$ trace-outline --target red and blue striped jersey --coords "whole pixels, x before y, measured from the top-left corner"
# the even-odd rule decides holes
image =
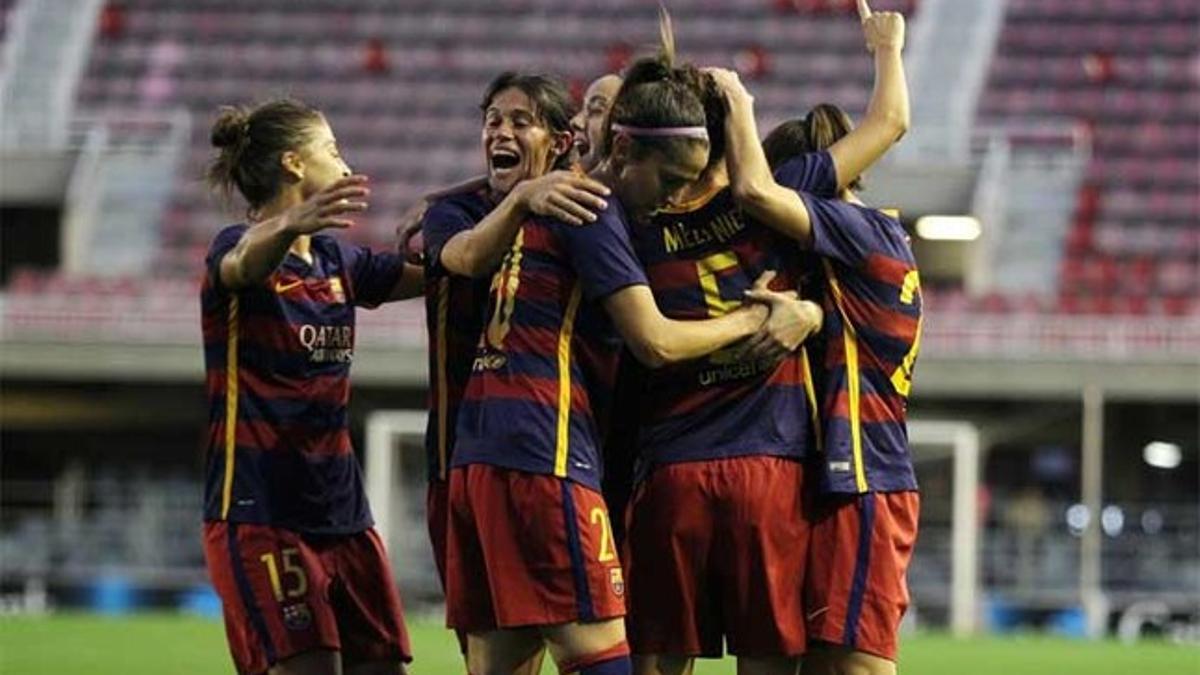
[[[481,191],[447,196],[430,205],[422,221],[422,229],[425,245],[425,292],[430,396],[429,401],[429,418],[425,438],[429,480],[446,480],[455,441],[455,429],[458,409],[466,387],[483,325],[490,282],[489,278],[475,279],[452,274],[441,264],[441,252],[447,242],[456,234],[471,229],[493,209],[495,204]]]
[[[736,344],[706,357],[648,372],[640,412],[638,443],[640,459],[645,469],[664,463],[707,460],[750,455],[804,457],[811,447],[810,435],[815,421],[808,398],[813,394],[806,352],[799,349],[779,363],[737,358]],[[778,272],[771,286],[776,289],[797,289],[801,277],[799,244],[745,217],[728,188],[724,188],[685,209],[659,212],[648,225],[633,227],[634,247],[647,271],[653,293],[663,314],[675,320],[700,320],[721,316],[743,305],[744,293],[765,270]],[[835,179],[831,162],[812,167],[812,181],[820,187]]]
[[[404,271],[400,257],[345,245],[320,233],[311,238],[311,264],[290,253],[263,283],[237,290],[224,288],[219,279],[219,263],[247,230],[246,224],[223,228],[210,247],[201,298],[209,419],[204,519],[269,525],[312,534],[341,534],[362,531],[373,523],[348,431],[349,374],[355,342],[355,305],[373,307],[388,299]]]
[[[599,490],[603,467],[600,454],[621,344],[601,300],[624,287],[648,283],[631,247],[624,211],[617,200],[612,198],[594,223],[579,227],[544,218],[527,219],[491,282],[486,318],[466,392],[459,411],[453,466],[481,463],[534,473],[553,475]]]
[[[906,413],[913,369],[919,348],[922,323],[922,304],[919,275],[908,237],[899,221],[883,212],[838,200],[829,200],[802,194],[811,218],[815,253],[820,256],[825,273],[823,342],[826,350],[821,377],[823,444],[826,464],[822,484],[825,491],[844,493],[909,490],[917,488],[907,440]]]

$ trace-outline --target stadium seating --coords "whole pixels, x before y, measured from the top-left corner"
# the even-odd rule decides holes
[[[217,105],[286,93],[308,100],[327,112],[351,165],[375,179],[371,214],[356,238],[387,246],[395,217],[425,190],[465,178],[483,169],[478,147],[478,98],[488,80],[503,69],[552,70],[567,79],[576,91],[639,48],[653,45],[657,37],[656,5],[635,0],[602,3],[537,0],[425,2],[263,0],[251,6],[232,1],[130,0],[121,3],[125,16],[117,35],[99,35],[79,95],[81,108],[141,108],[181,105],[192,111],[196,120],[192,146],[163,227],[163,264],[160,269],[193,275],[203,249],[222,220],[237,219],[236,211],[223,216],[199,177],[210,154],[206,133]],[[682,53],[699,62],[729,66],[748,54],[759,59],[759,76],[754,85],[764,119],[776,121],[826,99],[862,112],[871,82],[871,61],[864,56],[852,1],[799,2],[683,0],[671,3]],[[368,44],[376,39],[384,49],[384,61],[364,68]],[[876,5],[912,11],[914,2],[886,1]]]
[[[478,146],[478,97],[489,78],[502,69],[553,70],[569,81],[575,91],[656,40],[655,5],[637,0],[607,2],[531,0],[416,0],[399,5],[385,0],[262,0],[251,7],[232,0],[123,0],[119,17],[104,20],[78,94],[81,109],[144,109],[183,105],[195,115],[193,140],[162,227],[161,270],[172,276],[194,276],[206,245],[221,222],[239,219],[235,209],[223,213],[200,177],[211,154],[206,134],[217,105],[282,94],[304,98],[327,111],[352,166],[374,178],[373,210],[351,238],[386,247],[396,217],[426,190],[470,176],[482,169]],[[1092,136],[1093,152],[1063,251],[1059,283],[1050,298],[964,299],[966,310],[1007,311],[1014,307],[1071,313],[1200,314],[1200,149],[1200,45],[1193,27],[1200,21],[1200,6],[1186,0],[1011,0],[978,113],[979,122],[1037,131],[1039,123],[1075,122]],[[764,128],[821,101],[834,101],[860,114],[870,93],[871,63],[863,55],[853,2],[834,0],[677,0],[670,3],[683,56],[701,63],[742,66],[752,82]],[[919,7],[914,0],[888,0],[873,4],[911,14]],[[373,41],[383,50],[369,68],[366,61]]]
[[[1085,3],[1068,0],[1011,0],[979,114],[981,122],[1028,122],[1039,119],[1071,120],[1083,124],[1092,136],[1093,152],[1062,258],[1057,308],[1068,313],[1185,314],[1200,312],[1200,165],[1200,90],[1200,39],[1194,29],[1200,19],[1200,5],[1184,0],[1109,0]]]

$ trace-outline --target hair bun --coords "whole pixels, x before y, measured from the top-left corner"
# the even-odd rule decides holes
[[[243,108],[227,106],[222,107],[217,121],[213,124],[210,141],[213,146],[219,148],[236,148],[245,143],[249,133],[249,115]]]

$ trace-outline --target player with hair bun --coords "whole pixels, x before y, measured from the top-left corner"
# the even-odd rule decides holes
[[[396,255],[343,244],[323,231],[352,227],[351,216],[367,209],[367,177],[350,173],[325,117],[317,110],[294,100],[273,100],[251,108],[224,108],[212,129],[211,142],[219,151],[209,171],[210,182],[228,195],[238,192],[248,204],[248,221],[221,229],[208,252],[201,298],[210,423],[204,517],[204,550],[209,573],[222,602],[229,645],[239,673],[377,675],[402,673],[411,653],[401,605],[381,538],[375,531],[348,428],[349,374],[355,343],[355,309],[417,296],[424,280],[421,271]]]
[[[839,164],[837,199],[824,199],[797,186],[798,171],[816,154],[845,157],[851,145],[890,146],[902,136],[908,125],[908,102],[901,57],[905,21],[899,13],[871,11],[865,0],[858,3],[868,48],[874,52],[877,72],[876,92],[862,125],[853,130],[844,113],[832,106],[818,106],[801,121],[787,123],[768,138],[767,150],[779,163],[772,167],[757,139],[751,98],[732,72],[715,73],[728,101],[731,163],[740,203],[750,212],[819,257],[820,271],[816,293],[828,317],[821,334],[826,353],[819,361],[821,442],[820,487],[814,511],[808,573],[804,586],[806,628],[813,645],[803,662],[805,675],[892,675],[896,672],[897,634],[909,600],[905,576],[917,535],[919,496],[907,441],[906,412],[912,374],[919,349],[923,315],[919,274],[906,231],[895,216],[860,204],[849,185],[858,172],[844,172]]]
[[[468,632],[470,671],[476,675],[509,672],[546,644],[561,672],[585,675],[623,675],[631,671],[623,624],[625,586],[600,485],[603,467],[599,451],[607,424],[620,337],[639,360],[654,368],[699,357],[757,333],[772,312],[765,304],[746,307],[708,321],[674,321],[659,313],[629,241],[629,223],[646,219],[698,176],[707,162],[708,144],[703,105],[687,82],[688,69],[675,66],[670,53],[636,62],[627,73],[613,105],[607,156],[590,175],[613,192],[594,222],[580,226],[540,216],[525,219],[493,279],[484,327],[458,415],[457,438],[451,463],[447,565],[447,609],[450,626]],[[779,311],[795,311],[782,303]]]

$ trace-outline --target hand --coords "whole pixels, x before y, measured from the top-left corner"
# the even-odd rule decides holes
[[[862,25],[868,51],[873,52],[880,49],[900,51],[903,47],[905,39],[905,20],[903,15],[897,12],[882,12],[872,13],[867,0],[857,0],[857,8]]]
[[[339,180],[326,188],[316,193],[300,204],[289,209],[282,214],[282,225],[285,231],[293,235],[311,234],[327,228],[335,228],[344,229],[353,226],[354,222],[342,215],[366,211],[369,204],[364,200],[370,192],[366,185],[368,178],[363,175],[354,175]]]
[[[398,242],[397,247],[398,253],[409,263],[419,265],[423,263],[424,257],[424,247],[421,227],[424,215],[428,207],[429,203],[427,199],[420,199],[402,214],[396,228],[396,233]]]
[[[823,321],[823,312],[817,303],[800,299],[795,291],[776,292],[765,289],[755,288],[746,292],[746,297],[752,301],[765,304],[770,307],[770,315],[760,331],[743,345],[746,357],[777,362],[798,348],[803,341],[820,329]]]
[[[607,202],[601,197],[610,195],[610,190],[602,184],[582,174],[565,170],[558,170],[537,178],[525,181],[518,185],[522,202],[529,211],[539,215],[552,217],[572,225],[578,226],[596,221],[596,212],[607,208]]]
[[[712,79],[717,88],[725,97],[727,104],[738,102],[753,103],[753,97],[742,83],[737,72],[728,69],[713,67],[702,68],[703,73]]]

